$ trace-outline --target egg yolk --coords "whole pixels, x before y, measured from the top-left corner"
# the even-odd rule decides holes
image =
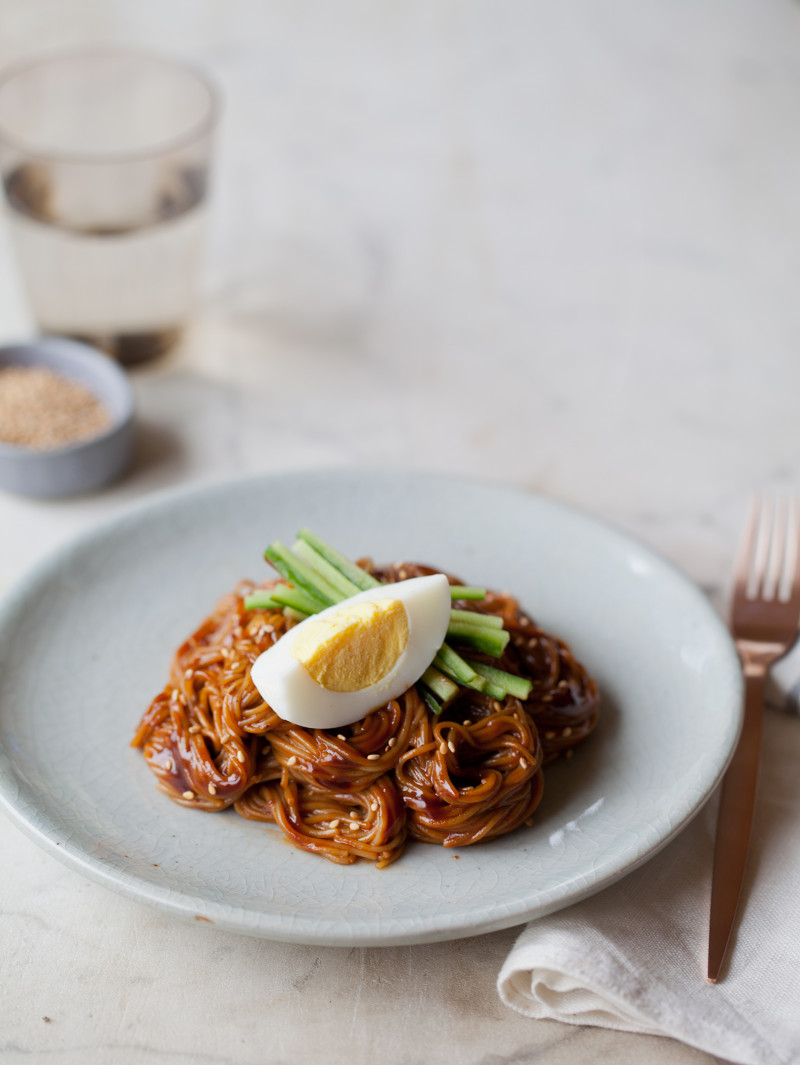
[[[407,646],[409,631],[408,618],[404,604],[395,598],[357,603],[318,620],[310,619],[292,645],[291,654],[301,663],[316,682],[329,691],[342,692],[359,691],[376,683],[389,673]]]

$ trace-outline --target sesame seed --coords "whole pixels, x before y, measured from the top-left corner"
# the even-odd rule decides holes
[[[168,772],[172,772],[174,768],[174,763],[172,758],[167,758],[165,763],[165,767]]]
[[[360,827],[358,822],[354,821],[351,821],[349,825],[350,829],[353,831],[357,831]]]
[[[367,756],[367,760],[371,760],[372,761],[376,760],[380,758],[380,755],[377,753],[373,753],[368,755]]]
[[[567,681],[563,679],[561,679],[558,683],[557,687],[561,689],[566,688],[567,686]]]
[[[342,741],[346,741],[346,737],[342,734],[337,734],[337,736],[336,738]]]
[[[196,734],[202,731],[202,727],[199,725],[193,725],[187,730],[191,734]]]
[[[395,738],[394,736],[389,739],[387,743],[387,747],[390,748],[394,746],[396,742],[396,736]]]
[[[492,704],[495,711],[498,712],[502,710],[502,706],[501,703],[496,700],[494,700]]]
[[[246,760],[246,753],[241,749],[237,749],[235,753],[237,759],[240,763],[244,763]]]
[[[184,673],[184,678],[187,680],[191,679],[193,675],[193,671],[191,668],[187,668]]]
[[[448,749],[446,744],[443,740],[439,746],[439,751],[442,755],[446,755]]]
[[[213,782],[210,782],[208,786],[208,791],[211,796],[217,795],[216,794],[216,787]]]
[[[374,801],[370,803],[370,808],[373,812],[377,812],[378,810],[378,805],[377,801]]]
[[[340,819],[336,819],[332,821],[331,821],[330,825],[331,829],[337,830],[340,824]]]
[[[187,790],[182,793],[182,797],[185,799],[190,800],[194,798],[194,794],[192,790]]]
[[[178,688],[173,688],[171,694],[170,698],[172,702],[177,702],[180,694]]]
[[[352,819],[357,818],[359,814],[359,810],[351,810],[349,815],[351,820]]]
[[[83,385],[45,367],[45,366],[6,366],[0,373],[3,382],[0,386],[0,434],[3,441],[37,450],[57,447],[98,436],[110,426],[109,411]]]
[[[398,570],[398,576],[399,580],[406,580],[408,575],[406,569],[402,568]]]
[[[565,738],[571,736],[573,731],[571,727],[568,726],[563,729],[562,734]]]
[[[295,765],[297,761],[297,757],[293,755],[287,760],[287,764],[291,766]]]
[[[455,753],[456,747],[455,749],[455,745],[451,739],[449,742],[448,740],[447,746],[451,753]]]
[[[544,735],[545,735],[545,739],[550,740],[554,739],[556,734],[554,731],[546,731]]]
[[[465,726],[469,726],[471,723],[470,719],[464,719],[462,723]]]
[[[536,647],[538,644],[538,638],[533,637],[528,640],[528,645],[531,649],[532,648]]]
[[[525,769],[529,766],[527,762],[524,758],[520,758],[519,763],[520,768]]]

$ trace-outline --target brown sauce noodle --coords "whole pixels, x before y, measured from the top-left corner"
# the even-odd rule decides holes
[[[290,843],[343,865],[365,858],[383,868],[401,856],[407,838],[451,847],[471,844],[510,832],[529,820],[543,796],[542,767],[586,738],[596,725],[599,700],[595,684],[564,643],[535,626],[508,594],[488,593],[486,600],[453,605],[501,615],[511,638],[502,659],[483,659],[533,682],[532,694],[524,702],[510,696],[500,703],[467,688],[438,716],[432,713],[414,687],[352,725],[337,730],[305,729],[282,720],[264,701],[250,679],[253,662],[293,624],[279,611],[245,609],[244,598],[254,586],[245,582],[225,598],[174,654],[168,683],[144,713],[131,745],[141,748],[161,790],[178,803],[212,812],[232,807],[246,819],[276,823]],[[426,566],[399,564],[370,570],[380,579],[389,582],[435,572]],[[484,657],[470,650],[472,660]]]

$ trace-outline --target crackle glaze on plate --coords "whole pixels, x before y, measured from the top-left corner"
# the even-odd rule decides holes
[[[661,848],[699,810],[725,769],[740,727],[741,686],[736,656],[725,629],[699,590],[647,548],[574,510],[503,486],[444,477],[358,471],[328,471],[249,479],[161,497],[85,535],[27,576],[0,608],[0,803],[35,841],[69,865],[114,890],[187,918],[202,918],[224,928],[282,940],[310,943],[384,945],[442,940],[507,927],[566,906],[613,882]],[[480,585],[513,590],[536,620],[565,639],[597,679],[604,699],[598,732],[571,760],[548,768],[535,825],[488,844],[455,850],[411,843],[400,861],[380,872],[367,863],[343,868],[295,849],[272,827],[246,821],[231,811],[211,815],[177,806],[158,791],[140,753],[127,746],[141,714],[165,681],[172,651],[238,579],[267,577],[262,548],[273,539],[289,540],[306,524],[352,556],[426,561]]]

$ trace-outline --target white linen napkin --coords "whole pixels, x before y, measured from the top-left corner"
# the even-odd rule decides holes
[[[766,696],[767,705],[774,709],[800,716],[800,640],[798,640],[789,652],[772,667],[767,683]]]
[[[559,913],[531,922],[520,935],[498,977],[498,992],[505,1003],[530,1017],[668,1036],[742,1065],[785,1065],[800,1062],[800,723],[791,716],[766,711],[760,777],[751,846],[738,922],[719,984],[705,981],[712,854],[717,808],[716,795],[677,839],[641,868],[600,893]]]

